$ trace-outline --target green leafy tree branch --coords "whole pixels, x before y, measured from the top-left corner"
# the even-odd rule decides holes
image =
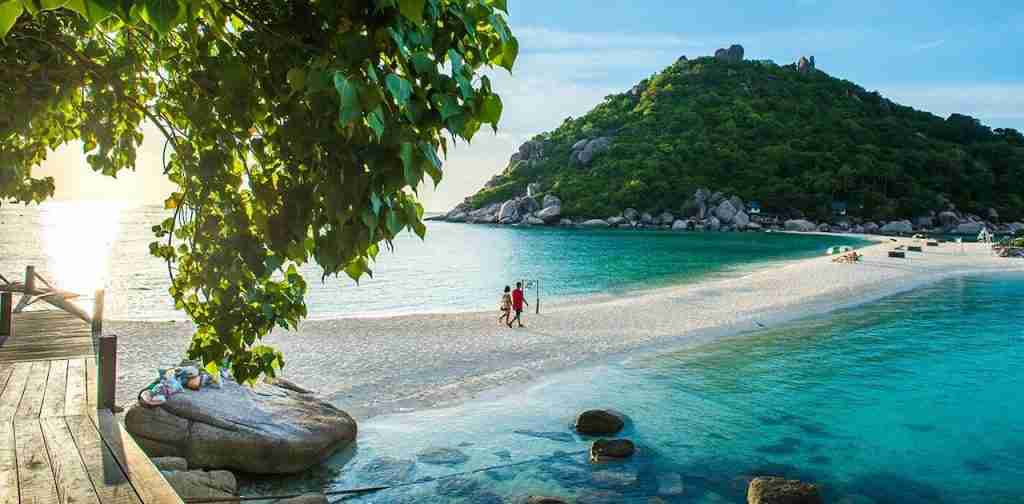
[[[264,374],[272,376],[285,364],[281,354],[261,341],[274,328],[293,329],[306,314],[306,283],[297,268],[312,261],[322,267],[324,277],[344,273],[356,281],[369,274],[377,254],[405,229],[424,237],[423,212],[414,191],[427,178],[438,184],[443,174],[441,158],[458,138],[469,142],[482,126],[497,128],[503,105],[483,70],[496,67],[512,70],[519,47],[507,24],[507,6],[504,0],[341,0],[314,2],[275,2],[267,0],[74,0],[68,1],[0,0],[0,150],[0,199],[22,202],[41,201],[53,194],[53,180],[31,176],[50,150],[77,139],[83,143],[91,169],[112,176],[134,166],[143,123],[153,123],[165,136],[164,172],[179,187],[164,203],[174,215],[153,228],[156,238],[149,251],[167,262],[175,305],[187,313],[196,327],[188,353],[213,369],[227,362],[238,381],[252,381]]]

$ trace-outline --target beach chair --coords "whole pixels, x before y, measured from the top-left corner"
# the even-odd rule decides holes
[[[893,258],[906,258],[906,255],[904,251],[900,250],[892,250],[888,252],[888,257]]]
[[[911,252],[923,252],[923,250],[921,246],[909,246],[908,245],[907,250]]]

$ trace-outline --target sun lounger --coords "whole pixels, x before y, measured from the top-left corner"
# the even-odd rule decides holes
[[[939,245],[940,244],[936,241],[929,241],[925,244],[929,247],[938,247]]]
[[[893,258],[904,258],[906,257],[905,252],[898,250],[893,250],[888,252],[888,257]]]
[[[907,249],[908,251],[913,252],[923,252],[922,247],[920,246],[908,246]]]

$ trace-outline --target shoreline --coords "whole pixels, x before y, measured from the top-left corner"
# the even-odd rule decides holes
[[[835,264],[826,256],[760,264],[740,274],[629,292],[615,297],[589,296],[584,301],[546,305],[543,315],[526,314],[527,328],[512,330],[498,326],[496,311],[303,321],[298,333],[275,333],[267,340],[285,353],[286,365],[283,375],[318,391],[359,420],[426,409],[451,407],[471,399],[501,397],[567,371],[686,347],[863,304],[953,277],[974,274],[1024,271],[1024,262],[993,257],[982,244],[964,244],[965,255],[949,244],[903,260],[884,257],[892,244],[877,237],[855,236],[878,242],[860,249],[866,258],[858,265]],[[191,327],[185,322],[111,321],[108,326],[122,337],[122,373],[118,385],[118,403],[134,400],[135,392],[156,375],[156,367],[175,363],[186,347]]]

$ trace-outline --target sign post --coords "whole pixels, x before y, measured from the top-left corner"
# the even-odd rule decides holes
[[[536,314],[540,315],[540,279],[536,280],[524,280],[524,288],[526,289],[535,288],[535,310]]]

